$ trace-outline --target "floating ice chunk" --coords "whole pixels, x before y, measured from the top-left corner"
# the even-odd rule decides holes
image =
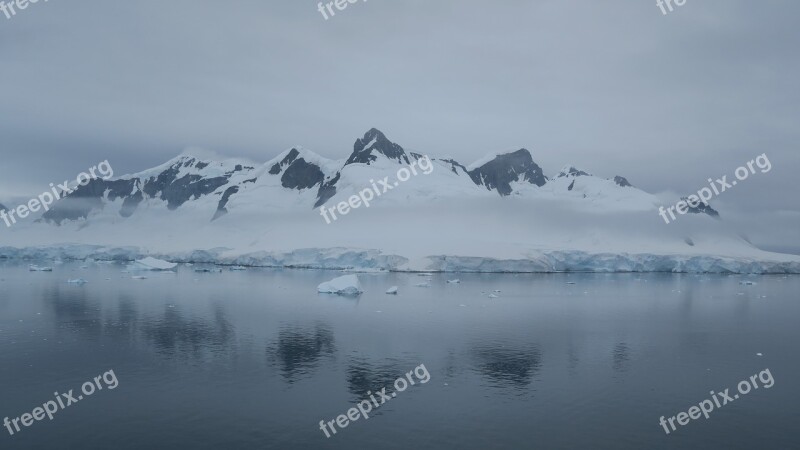
[[[431,277],[434,275],[431,273],[418,273],[417,276],[426,277]]]
[[[131,279],[139,280],[143,280],[147,279],[147,277],[139,275],[133,275],[135,276],[131,276]]]
[[[196,271],[194,272],[203,273],[221,273],[223,269],[217,268],[198,268],[194,270]]]
[[[495,293],[499,293],[502,291],[498,289],[496,289],[492,291]]]
[[[416,288],[417,287],[429,288],[430,287],[430,283],[426,282],[422,283],[415,284]]]
[[[246,267],[240,266],[233,266],[228,270],[233,271],[246,271],[247,269]]]
[[[571,285],[575,285],[576,283],[572,281],[568,281],[567,283],[566,281],[566,284]]]
[[[88,281],[84,279],[80,278],[76,278],[78,279],[71,279],[67,280],[67,283],[81,285],[88,283]]]
[[[339,277],[329,281],[321,283],[318,287],[318,292],[343,295],[357,295],[363,292],[357,275],[353,274]]]
[[[147,257],[136,261],[130,265],[130,269],[141,270],[170,270],[175,268],[177,264],[151,257]]]
[[[493,293],[494,294],[490,294],[489,297],[490,298],[498,298],[498,296],[497,295]]]
[[[763,356],[762,353],[758,353],[755,355],[759,356]]]
[[[41,266],[33,265],[29,265],[29,271],[49,272],[50,272],[54,271],[52,267]]]
[[[398,294],[398,286],[391,286],[386,292],[386,294],[392,294],[394,295]]]
[[[450,284],[456,284],[460,283],[460,279],[454,279],[452,280],[447,280],[447,283]]]
[[[744,280],[746,281],[740,281],[739,284],[742,285],[753,285],[758,284],[752,281],[748,281]]]

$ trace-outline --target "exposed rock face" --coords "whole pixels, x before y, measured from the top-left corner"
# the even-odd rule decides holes
[[[333,178],[326,180],[322,184],[319,189],[316,202],[314,207],[320,207],[336,194],[337,190],[336,187],[336,183],[341,179],[341,173],[337,172]]]
[[[559,178],[564,177],[573,177],[586,176],[590,176],[592,175],[584,171],[578,169],[572,166],[568,166],[563,169],[562,170],[557,177]]]
[[[630,183],[629,183],[627,179],[621,176],[615,176],[613,180],[618,186],[623,187],[632,187],[634,186]]]
[[[363,137],[355,142],[353,152],[344,165],[358,163],[369,164],[375,161],[378,157],[378,155],[382,155],[391,160],[405,164],[410,164],[410,161],[402,147],[388,140],[384,134],[375,128],[371,128]]]
[[[283,160],[276,164],[269,170],[269,174],[276,175],[283,173],[281,179],[282,186],[289,189],[301,190],[308,189],[320,184],[324,181],[325,176],[320,167],[316,164],[307,162],[301,155],[297,149],[292,149]]]
[[[462,173],[468,173],[469,172],[467,168],[463,165],[453,159],[441,159],[440,161],[444,162],[450,165],[451,170],[456,174],[459,175]],[[462,169],[460,173],[458,169]]]
[[[226,189],[221,198],[216,211],[212,219],[212,221],[228,213],[228,211],[225,207],[231,196],[239,191],[239,186],[231,186]]]
[[[714,210],[710,205],[703,202],[699,201],[696,207],[692,207],[690,204],[687,208],[689,213],[695,214],[699,214],[704,213],[712,217],[718,218],[719,216],[718,211]],[[683,197],[680,199],[688,203],[688,197]]]
[[[85,219],[93,210],[102,209],[107,201],[112,202],[122,198],[122,204],[119,213],[122,217],[130,217],[142,201],[148,198],[160,199],[166,202],[168,209],[175,210],[186,202],[211,194],[222,186],[226,185],[234,173],[254,168],[239,165],[220,176],[208,176],[198,173],[180,175],[183,170],[194,169],[201,171],[209,166],[210,162],[202,162],[191,156],[183,156],[178,158],[168,167],[156,175],[143,178],[136,177],[114,180],[93,179],[84,186],[78,186],[61,200],[53,204],[50,210],[44,213],[42,217],[45,221],[60,224],[65,220]]]
[[[547,181],[542,170],[533,160],[528,150],[522,149],[514,152],[497,156],[492,160],[470,171],[469,175],[476,184],[483,186],[490,190],[496,190],[502,196],[510,195],[512,191],[510,184],[513,182],[522,181],[542,187]]]

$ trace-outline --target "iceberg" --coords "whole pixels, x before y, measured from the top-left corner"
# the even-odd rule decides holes
[[[398,294],[398,286],[391,286],[386,292],[386,294],[394,295]]]
[[[344,295],[357,295],[363,292],[357,275],[345,275],[326,282],[321,283],[318,287],[318,293],[326,293]]]
[[[145,257],[147,258],[135,260],[136,261],[132,263],[130,268],[136,270],[170,270],[175,268],[178,264],[151,257]]]

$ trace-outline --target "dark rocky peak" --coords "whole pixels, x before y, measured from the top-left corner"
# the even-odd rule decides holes
[[[390,141],[386,137],[382,132],[372,127],[363,137],[355,142],[353,152],[344,165],[356,163],[369,164],[377,160],[379,154],[387,158],[402,164],[410,164],[410,160],[401,146]]]
[[[630,183],[629,183],[627,179],[621,176],[614,176],[613,180],[618,186],[623,187],[632,187],[634,186]]]
[[[269,170],[269,174],[276,175],[282,173],[283,169],[291,164],[296,160],[300,153],[296,148],[292,148],[286,156],[280,161],[274,164]]]
[[[450,168],[455,174],[460,175],[458,168],[459,170],[460,168],[463,173],[469,173],[468,169],[463,165],[457,161],[453,159],[440,159],[440,161],[450,165]]]
[[[523,148],[514,152],[499,155],[468,172],[474,182],[485,187],[490,190],[497,190],[499,194],[503,196],[510,195],[512,191],[510,184],[517,181],[523,181],[541,187],[548,181],[542,170],[533,160],[529,151]]]
[[[702,201],[698,200],[696,207],[691,206],[688,201],[688,197],[681,197],[681,200],[687,203],[687,209],[689,213],[696,214],[701,214],[703,213],[715,218],[719,218],[719,213],[715,210],[708,204]]]
[[[284,188],[299,190],[309,189],[323,182],[325,177],[321,167],[315,163],[307,161],[303,156],[304,151],[293,148],[281,160],[273,165],[269,170],[269,174],[274,175],[282,174],[281,179],[281,183]]]
[[[592,176],[587,172],[578,169],[573,166],[566,166],[559,174],[556,178],[567,177]]]

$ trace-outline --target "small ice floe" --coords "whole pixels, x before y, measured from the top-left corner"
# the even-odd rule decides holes
[[[233,266],[228,270],[233,271],[246,271],[247,269],[246,267],[240,266]]]
[[[447,280],[447,283],[450,284],[458,284],[460,283],[460,279],[454,279],[452,280]]]
[[[71,279],[67,280],[67,283],[71,284],[82,285],[88,283],[88,281],[82,278],[78,278],[76,279]]]
[[[53,268],[52,267],[33,265],[29,265],[29,271],[44,272],[52,272]]]
[[[459,307],[467,307],[467,305],[463,304],[459,304]]]
[[[431,273],[418,273],[417,276],[424,277],[431,277],[434,275]]]
[[[131,279],[138,280],[143,280],[147,279],[147,277],[139,275],[138,275],[131,276]]]
[[[177,265],[176,263],[172,263],[167,261],[151,257],[147,257],[136,261],[134,263],[130,264],[129,269],[136,270],[149,270],[156,271],[169,270],[174,269]]]
[[[498,295],[497,295],[493,293],[488,296],[490,298],[498,298]]]
[[[325,293],[343,295],[357,295],[363,292],[358,276],[354,274],[338,277],[329,281],[321,283],[318,287],[318,293]]]
[[[761,356],[763,356],[763,354],[761,353],[756,353],[756,355],[760,357]]]
[[[498,289],[496,289],[492,291],[495,293],[499,293],[502,291]]]
[[[200,273],[221,273],[223,269],[217,268],[198,268],[193,271]]]
[[[386,292],[386,294],[394,295],[398,294],[398,290],[399,290],[398,286],[391,286]]]
[[[82,269],[88,269],[88,266],[87,265],[83,265],[79,267]]]
[[[415,287],[429,288],[431,286],[430,283],[426,282],[422,283],[415,284]]]
[[[752,281],[744,280],[739,282],[740,285],[746,285],[750,286],[758,284]]]
[[[569,281],[565,283],[568,285],[575,285],[576,283],[577,282]]]

